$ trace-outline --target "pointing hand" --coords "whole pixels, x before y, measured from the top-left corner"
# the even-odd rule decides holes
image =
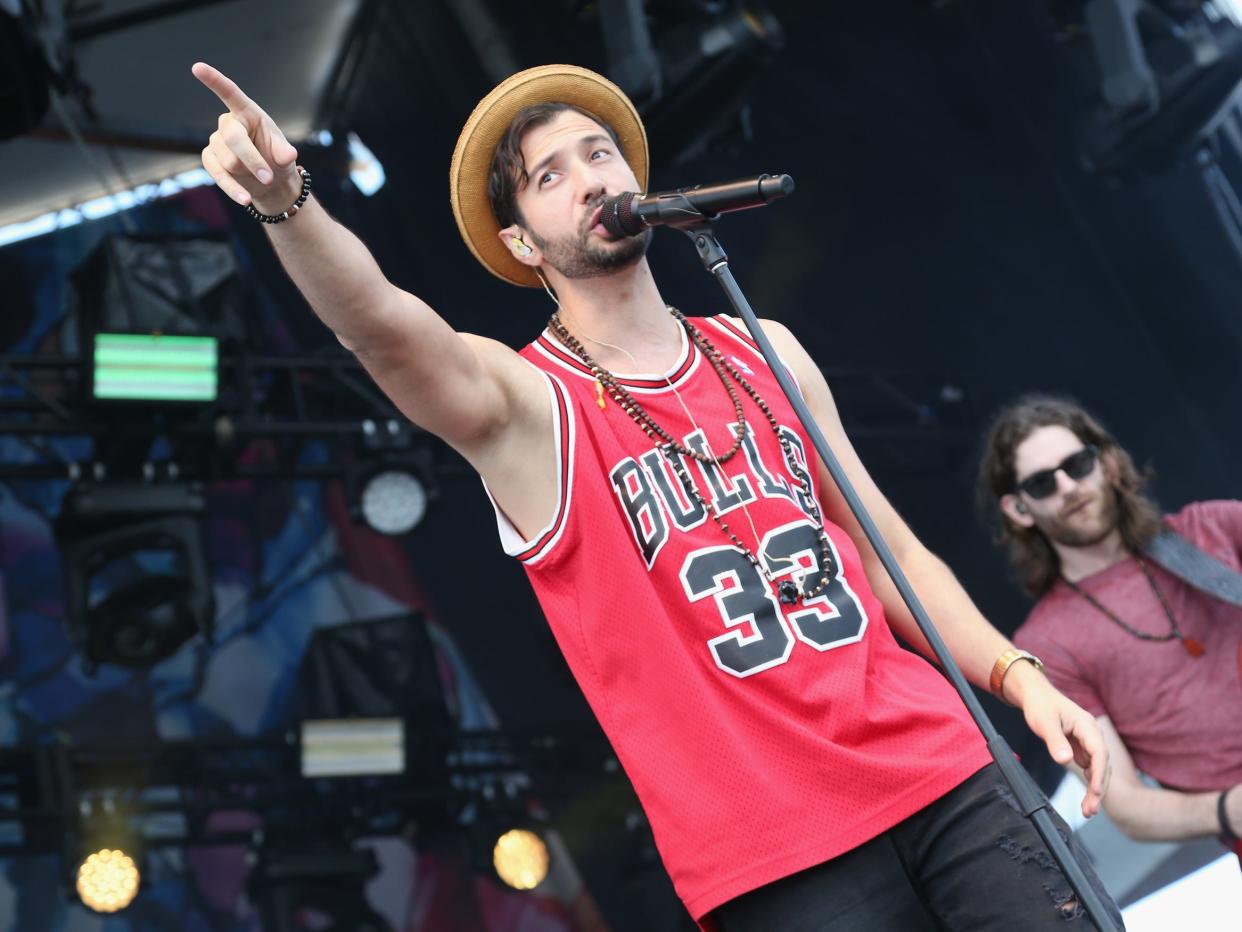
[[[217,130],[211,134],[208,145],[202,150],[202,165],[225,194],[241,205],[253,204],[262,213],[282,213],[297,199],[301,189],[301,180],[296,168],[297,152],[268,114],[253,101],[229,78],[206,63],[198,62],[192,66],[192,74],[219,98],[228,110],[219,117]]]

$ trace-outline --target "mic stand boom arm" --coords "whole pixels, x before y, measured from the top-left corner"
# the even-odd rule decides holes
[[[1048,802],[989,719],[918,598],[897,561],[831,449],[764,332],[728,266],[728,258],[712,230],[711,218],[703,218],[697,223],[678,226],[691,239],[705,268],[714,275],[755,341],[819,455],[896,586],[945,673],[972,716],[1023,814],[1033,823],[1091,918],[1101,932],[1121,932],[1050,817]]]

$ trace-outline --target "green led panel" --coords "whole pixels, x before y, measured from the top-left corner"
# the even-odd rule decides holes
[[[216,400],[218,348],[215,337],[142,334],[97,333],[95,337],[93,393],[95,399],[108,400],[171,402],[210,402]]]

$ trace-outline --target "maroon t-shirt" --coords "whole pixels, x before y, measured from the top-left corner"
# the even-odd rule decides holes
[[[1167,601],[1180,630],[1205,645],[1205,655],[1194,659],[1177,640],[1150,642],[1128,633],[1060,580],[1038,603],[1014,636],[1015,643],[1040,657],[1053,684],[1095,716],[1108,715],[1139,769],[1167,787],[1188,791],[1221,790],[1242,781],[1242,610],[1207,595],[1147,561],[1153,577]],[[1079,585],[1134,629],[1155,635],[1168,634],[1171,625],[1155,594],[1132,558],[1079,581]],[[1212,501],[1192,504],[1164,520],[1174,530],[1233,569],[1242,571],[1242,501]]]

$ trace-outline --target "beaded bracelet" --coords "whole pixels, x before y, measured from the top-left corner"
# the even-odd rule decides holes
[[[287,220],[298,212],[308,198],[311,188],[311,176],[308,170],[301,166],[297,166],[297,170],[300,174],[302,179],[301,191],[297,199],[289,209],[279,214],[264,214],[255,209],[252,203],[246,205],[246,211],[251,217],[264,223],[274,224]]]

